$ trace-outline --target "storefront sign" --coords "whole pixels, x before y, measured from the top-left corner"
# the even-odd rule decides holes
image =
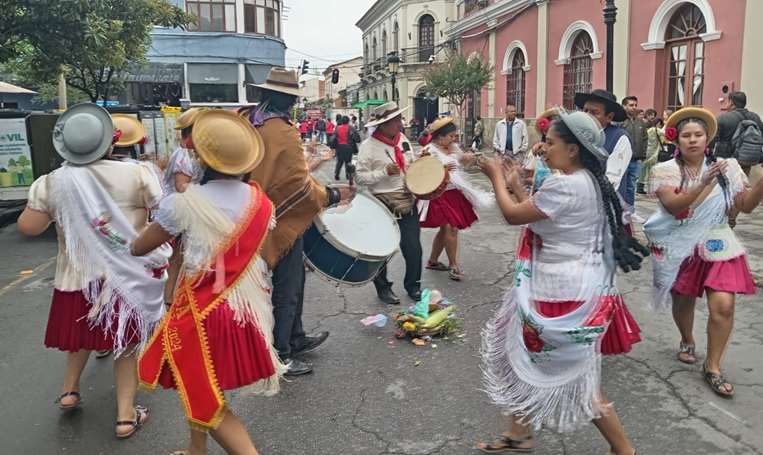
[[[26,124],[25,118],[0,118],[0,188],[10,187],[27,186],[31,185],[34,179],[33,174],[31,158],[31,150],[28,142]]]

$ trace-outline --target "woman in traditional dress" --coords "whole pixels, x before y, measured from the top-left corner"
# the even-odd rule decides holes
[[[666,124],[666,139],[677,143],[678,154],[674,159],[657,165],[652,169],[650,188],[659,200],[658,209],[643,227],[653,253],[654,277],[654,304],[659,308],[666,308],[672,303],[673,316],[681,336],[678,360],[692,365],[697,361],[693,328],[696,299],[706,293],[709,311],[707,355],[702,369],[704,378],[715,393],[723,397],[733,397],[734,387],[721,375],[721,361],[730,339],[733,323],[736,294],[755,294],[755,285],[748,266],[745,250],[728,224],[729,216],[738,212],[751,213],[763,198],[763,179],[750,189],[748,179],[735,159],[714,159],[706,146],[717,133],[717,121],[711,112],[700,108],[684,108],[671,115]]]
[[[194,122],[199,113],[203,111],[203,108],[191,108],[180,115],[176,120],[174,128],[180,131],[181,138],[180,145],[173,153],[170,157],[166,168],[164,171],[163,186],[166,196],[175,192],[183,192],[186,186],[192,183],[198,183],[202,177],[202,170],[194,151],[194,147],[192,139],[192,131]]]
[[[647,249],[625,234],[621,220],[622,210],[615,190],[606,178],[604,164],[608,155],[604,148],[604,133],[596,120],[586,113],[563,113],[551,125],[546,139],[544,156],[549,167],[557,172],[547,176],[536,193],[528,196],[516,168],[506,175],[500,158],[480,163],[493,184],[498,204],[506,220],[513,225],[528,225],[523,231],[518,249],[514,284],[502,306],[483,332],[483,367],[486,390],[493,401],[512,415],[512,427],[493,443],[478,443],[477,448],[486,453],[531,452],[536,445],[531,429],[546,426],[562,432],[573,431],[592,420],[606,439],[614,455],[631,455],[635,453],[613,408],[601,392],[601,355],[628,352],[632,344],[639,341],[639,330],[616,289],[615,274],[617,265],[625,271],[638,269]],[[507,190],[507,180],[513,194]]]
[[[190,184],[183,193],[176,193],[162,200],[153,223],[132,244],[133,255],[145,254],[175,236],[183,234],[183,265],[172,305],[167,316],[140,357],[139,374],[143,385],[153,388],[160,384],[166,388],[175,388],[181,396],[191,429],[190,445],[186,454],[206,454],[207,430],[229,454],[257,454],[244,424],[228,409],[223,392],[247,386],[255,393],[275,394],[278,390],[280,376],[285,370],[273,348],[273,317],[270,299],[267,266],[259,254],[260,247],[274,221],[274,207],[264,192],[254,183],[248,184],[248,175],[260,162],[265,152],[261,137],[244,118],[228,111],[210,110],[199,114],[194,124],[193,141],[205,169],[202,185]]]
[[[18,229],[25,235],[40,235],[55,221],[59,246],[53,296],[45,337],[45,346],[68,352],[62,393],[57,402],[62,410],[76,409],[82,403],[80,378],[91,351],[115,350],[114,370],[117,400],[116,437],[123,439],[132,436],[148,418],[148,408],[133,405],[137,387],[137,351],[145,343],[164,314],[162,294],[166,278],[163,269],[169,256],[169,247],[163,247],[144,259],[131,256],[127,245],[148,223],[148,212],[161,198],[161,187],[149,170],[137,164],[104,159],[112,146],[113,124],[108,112],[96,105],[87,103],[72,107],[59,118],[53,133],[53,143],[57,152],[66,160],[62,167],[36,180],[30,189],[27,206],[18,221]]]
[[[433,241],[431,253],[426,268],[431,270],[448,271],[452,280],[459,281],[464,277],[458,259],[458,231],[469,228],[478,218],[475,208],[489,205],[492,199],[491,195],[476,188],[469,182],[463,169],[464,165],[474,162],[475,157],[473,153],[464,153],[458,145],[458,129],[451,116],[436,120],[429,128],[432,136],[431,142],[422,149],[422,155],[432,155],[447,167],[450,178],[446,191],[440,196],[430,201],[421,200],[418,204],[421,228],[440,228]],[[444,249],[450,264],[446,266],[438,260]]]

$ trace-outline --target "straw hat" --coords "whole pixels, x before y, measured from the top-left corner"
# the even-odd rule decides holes
[[[113,127],[112,118],[106,110],[92,103],[83,103],[71,107],[59,117],[53,130],[52,141],[56,152],[68,162],[77,165],[85,165],[101,159],[111,147],[113,135]]]
[[[204,108],[190,108],[177,117],[174,128],[176,130],[181,130],[189,127],[193,125],[195,121],[198,114],[204,110]]]
[[[566,125],[585,148],[601,161],[606,161],[610,154],[604,149],[605,139],[605,134],[603,129],[597,120],[592,116],[581,111],[571,112],[572,113],[561,112],[559,116],[562,122]]]
[[[438,130],[449,124],[454,123],[454,118],[452,117],[442,117],[444,118],[439,118],[434,121],[430,126],[430,132],[433,133]]]
[[[113,144],[117,147],[127,147],[141,142],[146,136],[146,131],[142,122],[132,115],[126,114],[113,114],[112,117],[114,130],[120,130],[122,134],[118,141]]]
[[[206,165],[219,172],[230,175],[240,175],[251,171],[260,163],[264,155],[264,143],[261,136],[251,125],[248,121],[234,112],[218,109],[210,109],[199,113],[195,120],[192,136],[196,152]]]
[[[542,135],[546,134],[546,131],[543,131],[541,127],[541,120],[546,120],[545,124],[549,125],[552,120],[559,117],[561,110],[557,107],[553,107],[544,111],[539,115],[538,115],[534,124],[535,129]]]
[[[375,120],[367,123],[366,126],[377,126],[399,116],[404,112],[407,111],[410,106],[401,110],[396,102],[388,102],[386,103],[375,107],[371,113]]]
[[[300,87],[298,77],[295,72],[286,69],[282,67],[272,67],[264,84],[251,84],[254,86],[260,88],[282,93],[295,96],[300,96]]]
[[[712,112],[704,108],[696,107],[685,107],[673,113],[668,119],[665,126],[666,128],[677,128],[678,124],[687,119],[692,118],[700,119],[706,123],[708,129],[707,134],[708,143],[713,140],[717,133],[718,127],[717,119]]]

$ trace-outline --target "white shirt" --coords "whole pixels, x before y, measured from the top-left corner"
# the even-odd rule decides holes
[[[391,176],[387,174],[386,166],[394,162],[394,148],[370,137],[360,145],[356,170],[356,181],[358,185],[365,186],[374,194],[379,194],[400,191],[405,189],[404,174],[400,174]],[[409,151],[404,153],[408,165],[415,159],[411,146]],[[401,148],[403,143],[411,144],[405,136],[401,133],[399,144]]]
[[[632,153],[631,143],[627,135],[623,135],[616,144],[606,163],[606,176],[616,190],[618,189],[622,179],[631,161]]]
[[[513,153],[515,154],[527,151],[528,149],[528,133],[526,124],[521,119],[517,118],[512,122],[512,133]],[[498,150],[502,153],[506,153],[507,126],[508,122],[504,118],[497,123],[493,140],[493,145],[494,149]]]

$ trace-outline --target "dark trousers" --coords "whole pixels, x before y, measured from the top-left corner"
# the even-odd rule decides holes
[[[398,225],[401,233],[400,248],[405,261],[406,270],[404,280],[404,287],[409,294],[420,290],[421,285],[422,263],[422,249],[420,239],[420,229],[418,212],[415,205],[412,211],[398,220]],[[393,283],[387,279],[387,268],[386,266],[381,269],[374,282],[377,292],[384,289],[391,288]]]
[[[338,180],[341,170],[344,165],[345,169],[345,174],[347,179],[351,178],[350,177],[351,171],[351,165],[350,165],[352,158],[351,154],[344,155],[344,154],[337,153],[336,160],[335,172],[335,176]]]
[[[282,359],[288,359],[293,349],[299,346],[303,341],[305,334],[302,324],[302,318],[305,282],[305,270],[303,260],[303,238],[299,237],[289,252],[282,258],[273,271],[272,278],[272,301],[274,317],[274,345]]]

